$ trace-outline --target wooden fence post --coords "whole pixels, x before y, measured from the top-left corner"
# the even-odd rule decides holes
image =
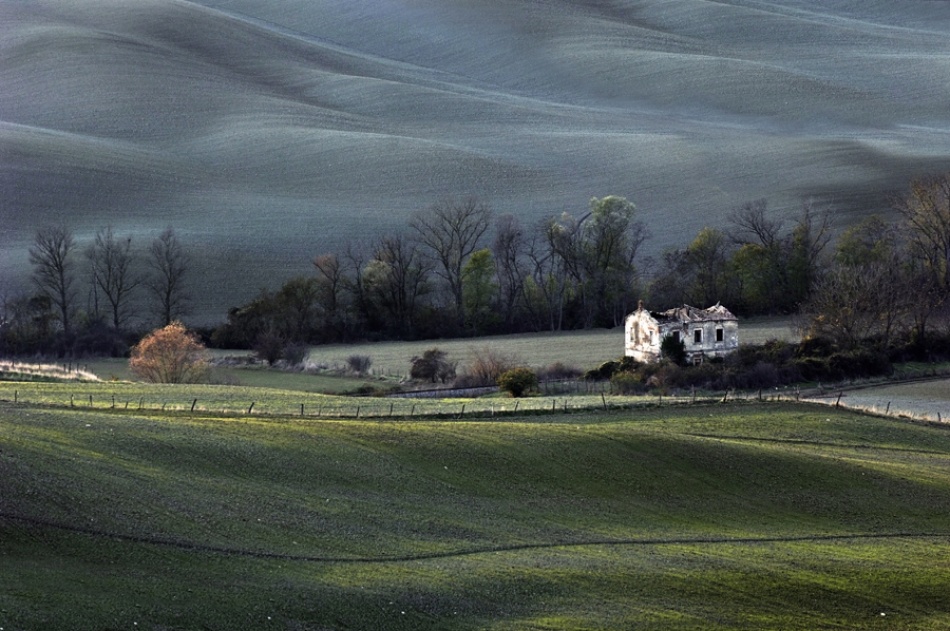
[[[251,403],[247,411],[248,416],[251,413],[256,402],[251,402]]]
[[[193,412],[196,406],[197,400],[199,399],[195,398],[191,406],[190,411]]]

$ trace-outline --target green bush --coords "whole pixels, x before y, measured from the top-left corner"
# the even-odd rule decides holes
[[[886,353],[868,348],[857,348],[852,350],[839,352],[831,355],[828,360],[833,372],[847,378],[859,378],[884,375],[891,373],[892,366]]]
[[[835,376],[832,370],[830,363],[827,358],[821,357],[802,357],[794,360],[794,366],[805,381],[824,381],[835,380]]]
[[[538,384],[537,376],[531,369],[523,367],[519,367],[507,371],[503,373],[498,377],[497,382],[498,386],[504,391],[508,392],[514,397],[520,397],[529,392],[537,388]]]
[[[620,369],[620,362],[615,360],[609,360],[604,362],[596,368],[588,370],[584,376],[585,380],[590,381],[600,381],[609,379]]]
[[[667,335],[661,342],[660,351],[661,349],[661,356],[680,366],[686,365],[687,356],[685,348],[685,343],[682,339],[678,339],[671,335]]]
[[[624,356],[617,360],[609,360],[604,362],[596,368],[587,371],[584,375],[585,380],[594,381],[608,380],[619,372],[635,372],[640,366],[639,362],[628,356]]]
[[[610,379],[612,393],[626,395],[644,393],[646,388],[641,376],[635,372],[624,372],[616,372]]]
[[[733,386],[740,389],[749,390],[772,388],[782,384],[781,372],[775,364],[764,361],[760,361],[755,366],[749,367],[736,374],[733,379]]]
[[[822,337],[810,337],[802,340],[798,345],[796,351],[796,356],[801,358],[808,357],[827,357],[837,350],[837,346],[832,340]]]
[[[692,387],[713,389],[724,388],[724,380],[726,372],[725,367],[723,362],[709,360],[700,364],[686,367],[681,370],[678,386],[688,388]]]
[[[643,371],[643,375],[646,379],[646,384],[650,387],[657,390],[662,393],[668,393],[681,385],[683,373],[683,368],[672,361],[667,360],[648,365],[649,369]]]
[[[777,340],[770,340],[761,345],[741,344],[738,351],[729,357],[726,363],[737,365],[746,368],[750,368],[764,362],[780,366],[787,364],[795,357],[799,345]]]

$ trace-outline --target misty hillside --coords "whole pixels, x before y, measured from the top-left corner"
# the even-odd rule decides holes
[[[175,227],[201,267],[195,315],[220,320],[228,308],[293,274],[306,273],[313,255],[405,228],[408,215],[448,195],[476,194],[500,213],[515,213],[526,225],[561,211],[582,213],[592,196],[621,195],[636,203],[653,236],[645,246],[652,253],[688,242],[703,225],[723,225],[725,215],[744,201],[767,196],[775,213],[795,213],[806,195],[831,207],[840,226],[887,206],[886,194],[904,188],[909,177],[950,168],[950,2],[930,0],[848,2],[841,0],[648,0],[640,1],[294,0],[95,0],[26,0],[0,6],[0,294],[28,288],[27,249],[38,226],[65,221],[82,241],[106,224],[144,245],[168,224]]]

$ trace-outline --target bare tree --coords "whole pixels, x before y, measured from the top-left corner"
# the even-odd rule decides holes
[[[121,330],[123,325],[131,314],[131,296],[141,281],[134,275],[132,270],[133,258],[131,246],[131,236],[121,239],[115,237],[111,226],[98,231],[86,254],[91,263],[93,278],[93,291],[97,293],[101,291],[109,305],[113,327],[117,330]]]
[[[739,247],[732,259],[734,274],[738,281],[740,300],[752,309],[785,312],[794,310],[806,299],[821,270],[821,257],[831,237],[828,213],[817,213],[809,200],[803,201],[801,214],[792,227],[786,231],[784,221],[767,218],[767,200],[761,199],[743,205],[730,215],[732,239]]]
[[[348,319],[348,325],[355,329],[363,326],[374,327],[378,318],[372,307],[372,303],[365,276],[365,270],[369,260],[368,248],[349,242],[344,246],[343,263],[350,273],[343,276],[344,287],[352,297],[354,315]]]
[[[526,244],[524,232],[517,219],[511,215],[502,215],[496,220],[495,236],[492,247],[503,315],[506,330],[513,331],[516,307],[522,295],[526,274],[524,259]]]
[[[367,266],[365,272],[365,284],[381,308],[390,314],[390,325],[403,334],[414,334],[420,299],[428,290],[428,277],[432,267],[430,263],[421,253],[413,242],[400,235],[381,238],[374,250],[374,256]]]
[[[188,297],[186,283],[190,265],[190,258],[181,245],[173,228],[169,227],[154,239],[149,248],[149,256],[148,261],[151,273],[147,281],[147,286],[154,297],[162,326],[167,326],[187,312],[188,306]]]
[[[40,293],[49,298],[59,313],[59,317],[64,333],[67,337],[71,334],[71,318],[75,300],[74,279],[74,264],[70,256],[75,244],[72,232],[64,226],[49,226],[41,229],[36,233],[33,246],[29,250],[29,258],[34,268],[33,279]]]
[[[756,243],[765,248],[772,249],[781,244],[783,221],[770,219],[766,215],[768,205],[766,199],[763,198],[745,203],[730,214],[729,220],[733,227],[733,240],[738,244]]]
[[[845,348],[855,348],[872,336],[879,336],[882,346],[886,347],[902,318],[908,313],[910,306],[907,293],[902,286],[905,277],[899,258],[895,257],[858,266],[839,264],[826,271],[817,282],[808,300],[802,307],[802,312],[808,323],[808,334],[827,336]]]
[[[446,281],[451,294],[458,328],[464,328],[465,318],[463,283],[463,266],[470,255],[478,248],[480,240],[491,224],[492,210],[473,196],[460,200],[445,200],[434,205],[425,211],[415,214],[409,224],[416,233],[419,242],[425,246],[437,264],[436,273]]]
[[[920,178],[911,182],[910,191],[903,197],[896,200],[894,206],[903,218],[909,229],[911,245],[917,256],[930,271],[934,278],[934,283],[946,295],[950,290],[950,173],[944,175]]]
[[[316,271],[317,301],[322,311],[325,332],[330,339],[337,339],[341,335],[344,322],[344,292],[347,280],[344,262],[335,254],[325,254],[314,257],[313,264]]]
[[[807,199],[802,201],[802,211],[791,232],[787,266],[790,272],[789,291],[797,304],[807,299],[814,283],[821,273],[823,252],[832,238],[830,220],[827,211],[817,212],[812,201]]]
[[[559,237],[552,221],[542,222],[527,243],[526,254],[531,272],[529,279],[523,286],[523,291],[526,307],[534,320],[536,329],[556,331],[563,329],[565,305],[569,279],[569,271],[563,258],[558,255],[555,244]]]

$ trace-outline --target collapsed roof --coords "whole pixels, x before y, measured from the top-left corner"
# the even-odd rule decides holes
[[[684,305],[660,312],[655,312],[651,311],[650,315],[659,322],[679,322],[683,323],[690,322],[712,321],[737,320],[736,316],[718,302],[717,304],[705,309],[696,308],[688,305]]]

